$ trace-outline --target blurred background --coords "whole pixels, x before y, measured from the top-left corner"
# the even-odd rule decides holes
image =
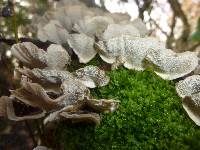
[[[200,0],[80,0],[90,7],[100,7],[105,11],[122,13],[126,13],[131,16],[131,20],[138,18],[142,19],[150,32],[150,36],[153,36],[166,43],[166,47],[172,49],[177,52],[192,51],[200,51]],[[35,39],[36,33],[35,29],[32,27],[31,22],[34,17],[38,15],[41,16],[50,8],[55,7],[59,0],[0,0],[0,71],[0,96],[5,95],[9,95],[9,89],[14,89],[15,85],[13,78],[13,70],[16,60],[13,58],[9,49],[11,45],[17,42],[18,38]],[[10,149],[13,145],[16,149],[27,149],[31,145],[28,133],[23,130],[23,126],[18,126],[14,123],[12,128],[5,125],[7,122],[0,120],[0,149]],[[15,142],[15,138],[20,142]],[[19,146],[24,144],[23,148]],[[24,124],[28,130],[28,126]],[[21,139],[17,137],[21,135]]]

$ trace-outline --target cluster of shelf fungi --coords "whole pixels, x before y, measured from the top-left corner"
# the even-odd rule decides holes
[[[76,1],[63,1],[59,2],[57,8],[53,8],[48,11],[41,17],[35,17],[39,25],[32,24],[37,30],[37,38],[44,42],[50,41],[56,44],[51,44],[46,50],[41,49],[32,43],[28,42],[19,43],[12,46],[11,49],[13,56],[23,63],[24,68],[15,68],[14,75],[15,79],[20,81],[21,87],[12,91],[10,96],[2,96],[0,99],[0,115],[16,121],[44,118],[44,124],[62,120],[67,120],[73,122],[88,122],[96,125],[100,124],[100,112],[111,112],[115,111],[120,103],[116,100],[94,99],[90,93],[91,88],[106,86],[109,82],[109,77],[97,66],[93,66],[89,65],[72,72],[67,71],[67,67],[71,64],[71,54],[68,53],[68,49],[72,49],[77,56],[80,63],[86,64],[92,60],[98,54],[104,62],[111,64],[113,70],[122,65],[126,68],[135,70],[142,71],[151,66],[154,72],[159,76],[165,80],[176,80],[176,89],[178,94],[182,99],[183,107],[191,119],[200,127],[200,86],[199,63],[198,53],[188,51],[181,53],[177,53],[170,49],[166,48],[164,43],[148,35],[148,31],[142,21],[138,19],[131,21],[128,15],[122,14],[105,12],[98,8],[94,8],[88,7],[80,2]],[[18,107],[27,107],[25,114],[16,111]]]

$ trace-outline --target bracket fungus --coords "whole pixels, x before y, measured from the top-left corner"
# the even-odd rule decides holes
[[[67,40],[63,38],[63,41],[67,42],[76,54],[78,56],[80,63],[87,63],[94,58],[97,53],[99,54],[103,61],[112,64],[112,68],[114,69],[121,65],[129,69],[140,70],[144,70],[148,66],[153,65],[155,73],[164,79],[169,80],[173,80],[184,76],[194,71],[198,64],[199,59],[196,53],[192,52],[176,53],[171,50],[166,48],[164,43],[159,41],[154,38],[148,37],[148,31],[144,23],[140,19],[136,19],[130,22],[130,18],[125,15],[105,12],[100,11],[99,9],[88,7],[81,2],[77,3],[66,2],[66,6],[64,3],[62,9],[54,9],[50,11],[53,15],[49,19],[49,23],[54,20],[58,21],[61,26],[69,33]],[[83,10],[77,9],[70,9],[68,8],[81,7]],[[77,19],[73,20],[72,14],[74,13]],[[38,34],[42,28],[38,26]],[[66,26],[66,22],[69,23],[70,21],[70,26]],[[51,38],[55,35],[51,34]],[[45,18],[45,14],[43,17]]]
[[[109,82],[109,77],[107,76],[106,75],[104,71],[99,69],[98,67],[90,65],[79,69],[74,72],[70,73],[69,71],[59,70],[50,70],[35,68],[31,70],[32,69],[24,68],[16,68],[15,71],[15,75],[14,75],[16,79],[20,79],[24,77],[29,78],[27,79],[32,81],[30,82],[38,83],[43,86],[44,89],[49,92],[58,93],[58,94],[61,92],[60,89],[61,84],[66,80],[75,79],[73,80],[78,80],[86,86],[86,87],[91,88],[99,87],[107,85]]]
[[[173,80],[184,76],[190,73],[195,70],[195,69],[198,65],[198,61],[199,59],[196,54],[195,52],[191,52],[187,51],[182,53],[176,53],[171,50],[172,49],[167,49],[163,48],[165,49],[157,49],[159,50],[152,49],[149,51],[148,52],[147,59],[157,67],[157,71],[155,68],[155,73],[158,75],[162,78],[168,80]]]
[[[104,86],[108,84],[109,80],[104,71],[95,66],[88,66],[79,69],[72,73],[65,70],[66,66],[70,64],[71,58],[65,49],[61,45],[52,44],[47,48],[47,52],[39,48],[32,43],[28,42],[13,45],[11,49],[14,56],[20,60],[26,67],[22,68],[15,68],[15,79],[21,80],[21,87],[15,90],[11,90],[11,94],[10,97],[0,97],[0,115],[12,120],[18,121],[31,119],[46,118],[44,123],[51,122],[57,120],[70,120],[73,122],[91,122],[97,125],[100,123],[100,117],[98,113],[103,112],[111,112],[117,108],[119,102],[114,100],[96,100],[91,97],[89,88],[94,88],[98,86]],[[20,107],[24,108],[25,112],[19,111]]]
[[[42,86],[36,83],[32,83],[24,81],[21,88],[17,89],[18,90],[11,91],[11,97],[0,97],[0,115],[6,117],[11,120],[19,121],[31,119],[36,119],[41,118],[46,116],[44,123],[55,121],[59,119],[64,120],[70,120],[73,122],[78,122],[82,121],[91,122],[97,125],[100,123],[100,119],[99,112],[113,112],[118,106],[119,101],[113,100],[108,100],[102,99],[98,100],[90,98],[90,94],[89,89],[77,80],[65,80],[61,86],[63,93],[55,98],[51,98],[49,94],[42,88]],[[16,111],[18,105],[19,108],[21,104],[22,105],[27,108],[28,111],[32,111],[31,114],[26,115],[22,114],[21,116],[17,116]],[[41,110],[37,112],[37,115],[35,111],[36,109]],[[45,115],[50,114],[47,116]]]
[[[0,117],[5,117],[9,119],[9,120],[18,121],[27,120],[38,119],[44,117],[46,112],[45,111],[35,107],[28,106],[21,102],[17,99],[13,97],[2,96],[1,98],[0,96]]]
[[[192,95],[197,93],[200,92],[200,75],[194,75],[190,76],[186,78],[183,80],[179,81],[176,85],[176,90],[178,94],[181,98],[183,98],[187,96],[192,96]]]
[[[42,29],[38,31],[37,35],[40,40],[45,42],[46,41],[48,40],[59,44],[65,43],[65,42],[68,38],[69,34],[67,30],[64,29],[60,23],[56,20],[51,20],[49,23],[42,27]],[[53,35],[55,36],[52,36]]]
[[[63,70],[64,69],[66,65],[70,65],[71,61],[71,59],[68,53],[61,45],[51,44],[47,49],[47,60],[48,68],[51,69]]]
[[[104,71],[95,66],[87,66],[78,69],[73,72],[67,71],[67,66],[71,64],[71,59],[66,49],[58,44],[67,44],[78,57],[80,63],[87,63],[91,60],[98,54],[105,63],[112,64],[112,70],[122,65],[126,68],[141,71],[152,65],[154,73],[166,80],[174,80],[186,76],[197,69],[199,60],[197,53],[191,52],[176,53],[171,50],[166,48],[164,43],[154,38],[148,36],[148,31],[144,23],[138,19],[131,21],[126,15],[118,14],[111,14],[107,12],[103,12],[96,8],[90,8],[78,1],[73,1],[65,2],[63,1],[57,5],[64,5],[59,9],[53,9],[45,14],[37,26],[38,27],[37,36],[42,41],[50,41],[56,43],[49,46],[46,51],[29,42],[14,44],[11,48],[12,55],[24,64],[24,68],[15,68],[15,79],[20,80],[21,87],[11,91],[10,97],[4,96],[0,98],[0,116],[6,117],[11,120],[18,121],[43,118],[43,123],[46,124],[63,120],[74,123],[79,122],[85,122],[99,125],[101,118],[99,113],[114,112],[118,107],[119,101],[111,99],[94,99],[90,93],[90,88],[106,86],[109,82],[109,78]],[[200,127],[200,75],[194,75],[184,79],[176,84],[176,89],[178,94],[182,99],[183,107],[191,119]]]
[[[17,68],[15,69],[15,73],[14,77],[17,79],[20,79],[24,77],[28,78],[28,80],[30,80],[35,83],[38,83],[44,87],[46,91],[60,94],[60,87],[61,83],[65,80],[74,78],[74,77],[71,73],[67,71],[57,70],[48,70],[36,68],[32,69],[32,70],[28,68]]]
[[[104,71],[99,69],[98,67],[94,66],[87,66],[83,68],[81,68],[75,71],[75,73],[74,73],[77,78],[88,87],[91,88],[99,87],[107,85],[109,82],[109,77],[107,76],[106,75]]]
[[[79,62],[83,63],[87,63],[94,58],[97,53],[105,63],[112,64],[112,69],[115,69],[122,65],[126,68],[141,71],[149,67],[152,67],[154,72],[164,80],[173,80],[183,78],[193,73],[198,74],[199,70],[199,58],[197,52],[188,52],[178,53],[166,48],[164,43],[154,38],[148,36],[149,33],[144,23],[139,18],[131,21],[129,16],[122,14],[103,12],[97,8],[89,7],[82,3],[77,1],[73,3],[65,1],[66,3],[61,2],[57,4],[62,4],[62,9],[53,9],[47,13],[42,17],[44,21],[41,23],[47,24],[55,20],[66,30],[69,35],[64,41],[68,43],[68,44],[79,58]],[[100,81],[99,82],[100,76],[96,80],[97,74],[89,75],[86,71],[82,74],[83,68],[74,72],[73,75],[81,81],[86,86],[90,88],[107,84],[108,79]],[[199,93],[194,93],[192,94],[189,88],[194,88],[190,85],[194,82],[191,80],[191,83],[187,83],[185,89],[181,88],[182,84],[177,84],[177,91],[180,96],[186,100],[183,100],[184,107],[186,110],[186,104],[189,100],[197,102],[199,98]],[[38,33],[44,28],[38,25]],[[187,93],[184,97],[181,95],[181,91]],[[189,112],[189,104],[186,111]],[[51,38],[44,38],[45,40],[49,40]],[[191,79],[186,78],[184,82]],[[73,8],[83,8],[81,9],[71,9]],[[50,13],[52,17],[47,17]],[[194,85],[197,85],[196,80]],[[57,35],[54,36],[58,39]]]
[[[68,40],[68,43],[78,57],[80,62],[81,63],[85,63],[89,62],[92,58],[94,58],[97,53],[94,48],[93,46],[94,44],[94,39],[90,37],[85,35],[86,34],[71,34]]]
[[[191,119],[199,126],[200,126],[200,75],[192,75],[183,80],[179,81],[176,85],[176,90],[178,94],[182,99],[182,101],[183,107]]]
[[[84,20],[79,21],[79,23],[75,24],[74,29],[80,33],[82,33],[88,36],[93,38],[96,37],[99,39],[103,38],[102,37],[102,35],[106,29],[108,25],[114,23],[114,21],[111,17],[105,16],[95,16],[91,18],[85,17]]]
[[[35,67],[39,68],[43,68],[47,67],[47,53],[43,50],[38,48],[37,46],[30,42],[25,42],[22,44],[14,44],[11,49],[12,54],[18,59],[26,66],[30,67],[31,68]]]
[[[100,48],[100,57],[105,61],[108,63],[115,63],[118,61],[120,66],[120,64],[124,64],[125,67],[129,69],[142,70],[144,70],[143,65],[142,63],[145,58],[149,49],[155,49],[164,48],[164,44],[158,41],[153,38],[144,38],[122,35],[122,36],[110,39],[105,41],[101,41],[97,43],[97,46],[99,50]],[[104,52],[101,53],[101,50],[102,51]]]
[[[26,66],[32,68],[39,68],[44,69],[42,68],[56,69],[60,70],[64,69],[65,65],[70,64],[71,59],[69,55],[65,49],[62,46],[54,44],[50,45],[47,49],[47,52],[42,49],[38,48],[37,46],[30,42],[24,42],[22,43],[15,44],[11,47],[11,51],[14,56]]]
[[[90,8],[81,2],[77,3],[65,2],[61,8],[56,8],[49,11],[40,19],[41,21],[37,27],[38,30],[37,35],[40,40],[45,41],[50,41],[55,42],[58,44],[68,43],[69,45],[74,51],[78,57],[81,63],[87,63],[93,58],[94,58],[97,52],[94,48],[95,41],[103,40],[120,35],[125,32],[125,34],[135,36],[144,36],[148,33],[146,28],[142,21],[138,19],[129,23],[130,18],[128,15],[116,13],[112,14],[107,12],[103,12],[97,8]],[[113,30],[113,27],[117,27],[118,28]],[[59,34],[63,31],[63,35]],[[51,32],[47,31],[51,29]],[[115,35],[111,34],[115,33]]]
[[[59,110],[52,113],[48,116],[45,118],[44,123],[45,124],[59,120],[66,120],[74,122],[84,122],[84,121],[98,125],[100,124],[100,117],[98,113],[101,112],[113,112],[118,106],[119,102],[115,100],[106,100],[102,99],[98,100],[94,99],[90,99],[89,97],[84,97],[84,98],[80,103],[76,103],[73,105],[69,105]]]

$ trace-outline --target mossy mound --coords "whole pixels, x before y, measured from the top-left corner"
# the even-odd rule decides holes
[[[67,150],[130,150],[139,149],[143,150],[150,149],[168,149],[172,150],[175,149],[179,150],[186,149],[191,150],[200,149],[200,144],[199,140],[200,134],[200,130],[189,118],[183,109],[180,98],[177,96],[173,82],[163,80],[150,71],[138,72],[122,68],[108,73],[111,78],[111,82],[106,86],[92,91],[92,95],[99,98],[113,98],[121,101],[119,109],[112,114],[102,114],[102,121],[100,126],[95,128],[95,127],[84,125],[68,125],[64,123],[59,124],[55,133],[56,143],[63,146]]]

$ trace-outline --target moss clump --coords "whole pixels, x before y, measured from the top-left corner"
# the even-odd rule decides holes
[[[106,114],[102,115],[102,121],[99,127],[93,127],[85,125],[68,125],[65,123],[59,124],[55,133],[55,136],[57,144],[61,145],[67,150],[127,150],[142,149],[140,150],[153,149],[175,149],[179,150],[186,149],[191,150],[200,149],[200,144],[199,140],[200,134],[200,130],[188,117],[182,107],[181,101],[176,93],[173,82],[163,80],[150,71],[139,72],[128,70],[122,68],[118,70],[112,71],[108,73],[111,78],[111,82],[106,86],[92,91],[92,95],[99,98],[112,98],[120,100],[121,102],[119,109],[112,114]]]

